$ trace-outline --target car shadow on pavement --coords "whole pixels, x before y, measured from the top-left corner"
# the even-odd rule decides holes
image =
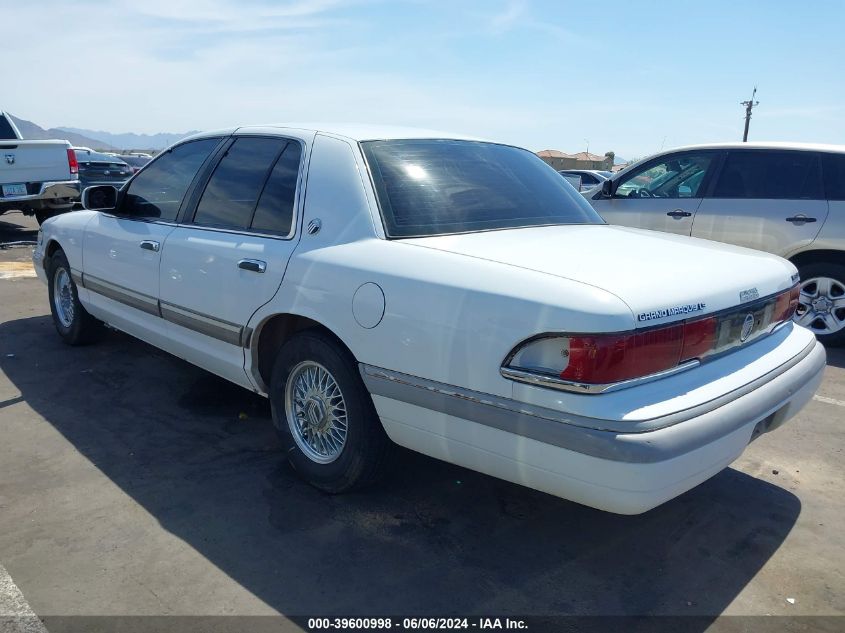
[[[845,348],[840,348],[826,347],[827,361],[827,365],[839,368],[845,368]]]
[[[60,344],[47,316],[0,323],[1,350],[0,365],[30,407],[60,432],[74,447],[163,526],[268,605],[286,615],[420,614],[541,615],[564,614],[660,614],[717,616],[728,606],[784,541],[800,514],[800,500],[784,489],[729,469],[681,497],[641,516],[624,517],[598,511],[403,450],[398,468],[377,488],[342,496],[328,496],[302,483],[285,463],[271,425],[267,401],[125,335],[112,332],[99,345],[74,349]],[[42,378],[45,366],[52,373],[48,382]]]
[[[22,220],[22,215],[18,212],[8,212],[0,217],[0,247],[6,244],[18,242],[29,242],[36,243],[38,232],[38,226],[34,222],[21,224]]]

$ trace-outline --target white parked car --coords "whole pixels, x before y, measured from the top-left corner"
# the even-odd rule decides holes
[[[705,238],[774,253],[790,260],[799,270],[802,284],[795,321],[815,332],[826,346],[845,346],[845,146],[796,143],[725,143],[685,147],[669,150],[643,160],[616,174],[600,188],[585,193],[594,208],[610,223]]]
[[[604,510],[638,514],[682,493],[728,466],[755,437],[784,423],[806,405],[821,380],[826,355],[811,332],[790,321],[797,300],[796,267],[779,257],[712,242],[609,225],[554,171],[528,150],[456,136],[402,129],[246,127],[194,136],[161,153],[121,188],[91,187],[82,196],[88,209],[46,221],[33,257],[37,272],[47,284],[56,331],[69,344],[94,341],[104,322],[271,399],[274,421],[296,471],[323,491],[340,492],[372,482],[379,475],[393,442],[435,457]]]

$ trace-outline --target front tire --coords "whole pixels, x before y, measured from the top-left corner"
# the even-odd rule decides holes
[[[795,317],[796,322],[814,332],[820,342],[827,346],[836,347],[845,345],[845,266],[833,263],[820,262],[799,266],[800,286],[799,304]]]
[[[48,266],[48,287],[49,299],[54,326],[64,342],[69,345],[82,345],[94,342],[100,338],[104,330],[103,324],[88,313],[79,301],[76,285],[71,274],[71,268],[63,251],[58,250],[51,256]]]
[[[354,357],[332,337],[317,330],[307,330],[297,334],[284,344],[278,354],[272,373],[270,392],[273,422],[287,452],[288,460],[300,476],[318,489],[335,494],[367,486],[377,481],[385,469],[391,448],[391,443],[379,420],[370,396],[361,378]]]

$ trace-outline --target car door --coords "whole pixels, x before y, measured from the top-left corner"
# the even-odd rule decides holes
[[[289,259],[295,247],[299,186],[307,140],[274,136],[235,136],[196,195],[182,223],[169,235],[163,250],[160,280],[161,313],[168,324],[171,343],[180,347],[179,354],[188,360],[232,381],[250,386],[244,370],[244,347],[251,336],[246,326],[254,312],[273,297],[281,284]]]
[[[703,201],[696,215],[692,232],[693,236],[739,245],[787,256],[812,242],[827,218],[828,206],[824,198],[821,178],[820,157],[816,152],[763,149],[733,149],[728,152],[710,193]]]
[[[718,150],[685,151],[684,152],[662,156],[633,169],[613,180],[612,195],[606,198],[598,191],[590,202],[608,223],[687,235],[691,232],[694,217],[698,209],[712,169],[719,156]]]
[[[113,212],[98,212],[86,226],[83,239],[82,285],[88,294],[91,313],[136,336],[158,345],[162,344],[163,324],[159,316],[158,297],[161,247],[174,229],[177,215],[189,189],[204,163],[220,143],[221,138],[211,138],[184,143],[163,153],[131,182],[119,197],[117,206]]]

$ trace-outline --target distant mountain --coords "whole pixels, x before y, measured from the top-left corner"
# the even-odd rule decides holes
[[[198,132],[192,131],[181,133],[161,133],[153,134],[119,133],[119,134],[102,131],[68,127],[57,128],[68,133],[83,135],[96,140],[109,146],[121,149],[162,149],[187,136]]]
[[[615,155],[614,160],[614,165],[621,165],[626,164],[630,162],[625,159]]]
[[[14,122],[24,139],[35,140],[62,139],[68,140],[72,145],[89,147],[93,149],[116,149],[110,144],[102,141],[82,134],[55,128],[45,129],[32,122],[24,120],[7,113],[7,114]]]

